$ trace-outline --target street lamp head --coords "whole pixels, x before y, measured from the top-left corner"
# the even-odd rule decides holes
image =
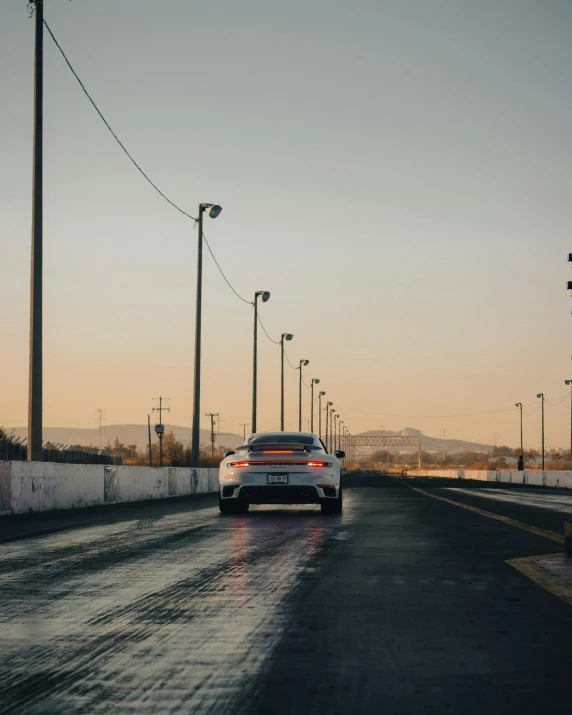
[[[312,383],[317,384],[321,383],[320,382],[320,379],[312,379]]]
[[[568,385],[572,384],[572,380],[565,380],[565,384]]]
[[[201,212],[206,211],[209,213],[210,217],[214,219],[219,215],[222,210],[222,206],[209,203],[201,203],[199,208]]]
[[[520,403],[515,403],[515,407],[520,407],[518,408],[522,407],[522,403],[518,402]]]
[[[260,290],[255,292],[255,298],[260,297],[261,297],[262,301],[262,302],[266,302],[269,300],[270,296],[270,292]]]
[[[325,391],[321,391],[320,390],[319,395],[322,396],[326,395],[326,392]]]
[[[290,341],[293,339],[294,335],[292,334],[283,333],[282,336],[286,341]]]
[[[541,394],[537,394],[537,398],[542,398],[544,397],[543,393],[539,393]]]
[[[300,359],[300,365],[307,366],[309,364],[309,360]]]

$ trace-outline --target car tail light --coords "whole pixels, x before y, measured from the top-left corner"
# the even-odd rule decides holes
[[[293,450],[263,450],[262,453],[265,454],[293,454]]]
[[[284,461],[271,461],[246,461],[232,462],[228,463],[227,467],[232,468],[242,468],[250,466],[274,466],[278,465],[285,466],[306,466],[318,468],[324,468],[333,466],[331,462],[319,461],[296,461],[292,460]]]

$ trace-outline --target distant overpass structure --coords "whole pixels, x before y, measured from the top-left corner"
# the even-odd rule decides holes
[[[420,470],[421,468],[421,440],[420,436],[398,436],[364,435],[350,435],[348,438],[350,447],[408,447],[417,448],[418,456],[418,464]]]

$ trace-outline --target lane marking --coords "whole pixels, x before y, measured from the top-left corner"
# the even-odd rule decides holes
[[[538,560],[554,557],[566,558],[562,553],[512,559],[504,561],[509,565],[528,577],[543,589],[558,597],[572,607],[572,585],[553,575],[546,569],[537,564]],[[542,529],[456,501],[430,493],[422,489],[413,487],[407,484],[410,489],[430,497],[468,510],[481,515],[549,539],[559,543],[564,543],[564,537],[554,532]]]
[[[430,493],[422,489],[406,484],[412,490],[418,492],[435,499],[454,505],[484,516],[532,533],[552,540],[559,543],[564,543],[564,537],[552,531],[542,529],[513,519],[471,506],[461,502],[456,501]]]
[[[472,489],[451,487],[449,491],[473,495],[477,494],[481,498],[525,505],[568,514],[572,511],[572,496],[568,495],[536,494],[530,492],[522,493],[518,493],[512,490],[496,489],[480,489],[476,490]]]
[[[529,578],[542,588],[556,596],[572,607],[572,585],[561,579],[553,575],[546,569],[537,564],[538,560],[554,557],[567,558],[560,553],[548,555],[512,559],[505,562]]]

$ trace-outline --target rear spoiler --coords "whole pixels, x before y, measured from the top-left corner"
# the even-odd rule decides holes
[[[275,443],[262,443],[247,445],[248,452],[289,452],[293,451],[302,452],[310,452],[313,445],[309,445],[300,443],[290,443],[279,442]]]

